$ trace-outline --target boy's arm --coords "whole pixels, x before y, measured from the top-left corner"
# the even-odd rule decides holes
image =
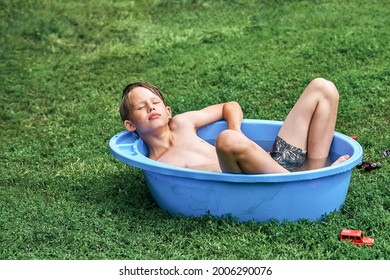
[[[223,103],[209,106],[197,111],[192,111],[176,116],[185,119],[193,124],[196,129],[217,121],[223,119],[227,121],[229,129],[240,131],[241,123],[243,118],[243,114],[240,106],[237,102],[233,101],[231,102]]]
[[[238,103],[233,101],[234,102],[229,102],[224,104],[223,109],[223,119],[225,119],[226,120],[228,124],[228,128],[234,130],[241,131],[241,125],[243,118],[243,113],[241,108],[239,104]]]

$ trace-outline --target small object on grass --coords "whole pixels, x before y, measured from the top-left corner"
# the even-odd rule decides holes
[[[365,168],[364,169],[364,171],[369,172],[373,170],[381,168],[381,164],[379,163],[372,163],[364,161],[362,162],[355,167],[359,169]]]
[[[357,139],[357,136],[351,136],[349,137],[355,140]]]
[[[382,155],[383,159],[384,158],[388,156],[390,156],[390,150],[386,150],[384,151],[383,151],[381,155]]]
[[[374,244],[374,238],[366,237],[361,230],[357,230],[343,229],[341,232],[339,237],[340,241],[349,241],[350,244],[354,244],[359,246],[362,245],[373,246]]]

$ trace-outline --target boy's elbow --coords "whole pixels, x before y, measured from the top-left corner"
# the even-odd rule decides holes
[[[227,103],[235,106],[240,106],[238,102],[236,101],[230,101]]]
[[[235,114],[239,113],[241,115],[243,114],[242,111],[241,107],[238,102],[235,101],[231,101],[224,104],[223,114],[223,118],[227,119],[226,118],[228,114]]]
[[[229,107],[232,106],[230,107],[240,108],[241,110],[241,107],[239,103],[235,101],[229,101],[231,102],[227,102],[226,105],[228,105]]]
[[[242,111],[241,107],[239,103],[235,101],[230,101],[229,103],[232,110],[237,111],[242,113]]]

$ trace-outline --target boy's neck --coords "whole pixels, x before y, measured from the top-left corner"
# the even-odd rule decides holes
[[[173,134],[169,128],[169,125],[166,129],[162,129],[157,132],[157,133],[145,135],[139,135],[148,146],[149,150],[149,157],[156,160],[162,156],[166,151],[170,149],[173,143]]]

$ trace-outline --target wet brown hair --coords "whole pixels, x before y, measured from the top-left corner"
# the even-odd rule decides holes
[[[123,122],[126,120],[132,120],[131,111],[130,105],[128,100],[129,94],[134,88],[141,87],[148,89],[162,100],[165,106],[166,106],[166,102],[164,97],[160,89],[153,85],[149,83],[145,82],[135,82],[127,85],[124,89],[122,94],[122,98],[119,109],[119,112]]]

